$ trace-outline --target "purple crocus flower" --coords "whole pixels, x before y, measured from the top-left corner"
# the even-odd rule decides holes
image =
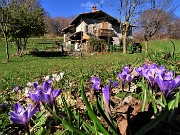
[[[151,90],[153,90],[156,82],[156,77],[160,75],[165,74],[163,73],[167,71],[166,70],[164,66],[160,66],[159,68],[157,64],[153,63],[152,65],[148,64],[149,65],[143,65],[143,66],[138,68],[134,68],[136,72],[147,79],[150,85]]]
[[[95,90],[101,90],[100,83],[100,79],[98,77],[94,77],[90,79],[92,80],[90,81],[94,84],[91,84],[91,87]]]
[[[125,72],[119,73],[118,71],[117,75],[120,79],[122,83],[122,89],[124,89],[124,87],[126,79],[127,73]]]
[[[104,87],[103,92],[103,100],[106,105],[109,106],[110,94],[110,86],[108,85]]]
[[[53,81],[49,79],[50,80],[46,80],[46,81],[42,83],[42,90],[45,92],[47,92],[50,88],[51,90],[51,86]]]
[[[110,86],[108,85],[104,87],[103,90],[103,96],[104,108],[108,117],[109,120],[112,124],[112,119],[110,105]]]
[[[38,82],[32,82],[31,84],[36,90],[38,87]]]
[[[39,95],[40,91],[39,89],[35,89],[33,93],[32,90],[30,93],[29,91],[29,96],[35,103],[39,103],[40,101]]]
[[[143,67],[138,67],[140,68],[135,67],[134,70],[141,76],[143,76],[142,70],[143,72]]]
[[[115,80],[114,83],[111,78],[110,80],[110,84],[104,87],[103,90],[103,100],[106,105],[104,106],[109,106],[110,96],[110,91],[111,89],[119,86],[119,82],[118,84]]]
[[[169,93],[171,92],[176,88],[180,86],[180,76],[178,76],[174,79],[171,79],[171,81],[168,77],[168,80],[165,80],[162,76],[158,76],[157,78],[156,76],[156,81],[159,86],[161,91],[164,93],[165,97],[168,97]]]
[[[126,65],[125,65],[123,69],[123,72],[127,72],[125,73],[130,74],[130,67]]]
[[[134,78],[134,75],[127,74],[126,79],[126,80],[128,83],[129,85],[131,83]]]
[[[168,71],[170,72],[165,73],[167,72],[162,72],[164,73],[160,74],[163,79],[166,80],[172,80],[174,76],[174,71]]]
[[[57,97],[60,95],[61,91],[60,89],[54,90],[53,88],[49,88],[51,89],[47,89],[49,90],[45,92],[46,91],[40,91],[39,94],[39,98],[41,101],[42,102],[47,103],[51,106],[52,106],[55,99]]]
[[[151,65],[151,64],[140,66],[142,67],[136,68],[137,67],[134,68],[136,72],[142,76],[146,77],[147,75],[148,77],[147,72],[149,72],[150,71],[152,76],[154,76],[156,72],[160,72],[158,73],[165,72],[166,71],[164,66],[162,66],[158,67],[158,65],[154,63]]]
[[[42,82],[42,85],[38,85],[38,82],[33,82],[32,85],[33,86],[35,90],[41,91],[42,90],[46,92],[46,90],[47,92],[50,88],[51,90],[52,80],[48,79],[50,80],[46,80],[45,82]]]
[[[165,97],[167,97],[170,92],[175,88],[175,81],[173,80],[166,80],[160,79],[158,76],[156,80],[157,82],[157,83],[159,86],[161,91],[164,93]]]
[[[56,97],[60,95],[61,90],[60,89],[54,90],[52,87],[51,89],[52,81],[53,80],[48,79],[50,80],[46,80],[44,83],[43,81],[41,86],[35,83],[34,86],[33,84],[35,90],[33,91],[35,92],[30,92],[29,95],[32,100],[37,103],[41,101],[41,102],[46,103],[47,103],[51,106],[52,106],[54,101]]]
[[[15,103],[14,108],[14,112],[10,112],[8,113],[10,117],[10,120],[14,123],[26,125],[24,126],[27,127],[29,122],[32,117],[36,112],[38,110],[39,104],[35,104],[37,105],[33,108],[35,109],[31,109],[32,105],[31,107],[30,103],[26,109],[25,111],[24,109],[19,103]]]
[[[128,82],[129,86],[130,84],[134,78],[134,75],[130,75],[130,68],[128,66],[124,66],[124,68],[122,72],[123,73],[119,73],[118,71],[117,75],[120,79],[122,83],[122,89],[124,89],[125,82]]]
[[[118,87],[120,84],[119,83],[115,81],[113,82],[111,78],[110,81],[110,87],[113,88]]]
[[[151,69],[146,69],[143,73],[144,76],[148,81],[150,85],[150,87],[153,91],[155,83],[156,82],[155,79],[156,73],[155,69],[153,69],[149,68]]]

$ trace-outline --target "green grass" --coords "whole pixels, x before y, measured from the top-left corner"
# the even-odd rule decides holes
[[[149,44],[149,48],[150,50],[155,51],[156,50],[157,51],[161,51],[165,52],[169,51],[172,52],[173,50],[173,45],[170,40],[158,40],[156,41],[150,41]],[[174,42],[175,46],[175,51],[176,53],[180,53],[180,40],[171,40]]]
[[[10,58],[10,62],[6,63],[6,59],[5,48],[4,44],[2,40],[0,40],[0,94],[1,92],[0,99],[0,104],[8,100],[8,101],[16,97],[15,92],[10,95],[8,93],[12,90],[14,86],[19,86],[23,89],[25,87],[27,82],[40,81],[42,77],[47,75],[51,75],[56,72],[61,72],[62,70],[65,74],[65,79],[69,83],[71,82],[76,83],[75,88],[79,84],[82,77],[85,79],[89,80],[92,75],[98,75],[104,79],[113,77],[113,70],[115,74],[123,68],[124,64],[130,64],[139,67],[144,61],[145,54],[144,53],[129,54],[113,53],[98,55],[93,55],[81,57],[37,57],[30,55],[25,55],[21,57],[14,56],[16,47],[12,44],[9,45]],[[33,47],[39,49],[43,49],[46,47],[52,46],[52,42],[57,39],[35,38],[28,40],[27,48],[31,48]],[[167,51],[167,47],[171,51],[173,47],[170,41],[151,41],[149,47],[154,51]],[[7,110],[4,112],[0,112],[0,130],[4,129],[6,124],[9,124],[9,119],[6,113],[11,110]],[[174,41],[176,48],[176,52],[179,53],[180,49],[180,40],[176,40],[178,41]],[[78,93],[78,87],[74,89]],[[6,90],[1,93],[2,90]],[[13,98],[9,97],[13,95]]]
[[[96,74],[96,72],[100,72],[101,69],[109,71],[110,70],[117,68],[122,68],[118,66],[120,66],[125,63],[132,63],[136,61],[139,57],[137,54],[129,55],[131,54],[125,55],[117,53],[113,53],[115,54],[107,54],[95,56],[78,58],[68,57],[64,57],[44,58],[29,56],[28,55],[18,58],[20,57],[13,57],[11,58],[11,62],[7,63],[1,63],[0,77],[1,81],[0,86],[1,89],[5,89],[7,88],[9,89],[17,85],[24,86],[27,82],[35,80],[42,76],[49,75],[47,74],[51,75],[54,71],[62,71],[71,78],[70,77],[76,78],[82,73],[90,75],[91,74]]]
[[[43,76],[50,75],[55,72],[61,72],[61,71],[65,72],[66,77],[73,80],[76,80],[82,76],[86,76],[87,78],[93,75],[99,74],[103,75],[104,74],[108,75],[108,72],[116,71],[121,69],[124,64],[129,64],[136,65],[142,63],[144,58],[144,53],[130,54],[111,53],[107,54],[97,55],[88,56],[80,58],[72,57],[37,57],[29,55],[24,55],[26,56],[20,57],[14,56],[15,52],[15,47],[10,43],[10,62],[8,63],[5,62],[5,49],[4,45],[1,40],[0,45],[0,90],[12,89],[12,87],[17,86],[24,87],[28,81],[29,82],[39,80]],[[40,49],[46,46],[52,46],[52,44],[46,44],[58,39],[49,39],[41,38],[39,39],[32,39],[28,40],[27,48],[34,47]],[[156,41],[150,42],[150,48],[160,50],[167,47],[171,47],[171,41]],[[180,44],[179,46],[180,40],[174,41],[176,48],[176,52],[180,51]]]

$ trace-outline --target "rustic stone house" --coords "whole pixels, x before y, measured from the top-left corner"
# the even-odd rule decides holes
[[[103,39],[108,43],[106,44],[120,44],[120,43],[122,36],[120,29],[120,21],[111,16],[101,10],[97,10],[95,6],[93,6],[93,8],[92,12],[84,13],[80,14],[71,22],[69,26],[63,29],[62,31],[64,34],[64,42],[66,46],[67,47],[73,44],[75,44],[75,48],[73,48],[77,51],[80,50],[81,47],[86,45],[88,43],[88,39],[92,37],[97,37]],[[131,35],[132,31],[131,33],[132,29],[129,33]]]

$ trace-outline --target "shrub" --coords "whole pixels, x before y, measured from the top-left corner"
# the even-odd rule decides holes
[[[99,52],[107,50],[106,49],[107,44],[105,40],[104,39],[94,38],[90,38],[88,44],[88,48],[89,52],[92,52],[96,51]]]

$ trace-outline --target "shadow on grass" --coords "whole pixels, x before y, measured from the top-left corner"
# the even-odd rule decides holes
[[[33,55],[39,57],[63,57],[68,56],[68,53],[66,52],[56,51],[52,52],[54,51],[31,51],[30,50],[29,55]]]
[[[54,44],[51,42],[45,42],[43,43],[36,43],[39,44]]]

